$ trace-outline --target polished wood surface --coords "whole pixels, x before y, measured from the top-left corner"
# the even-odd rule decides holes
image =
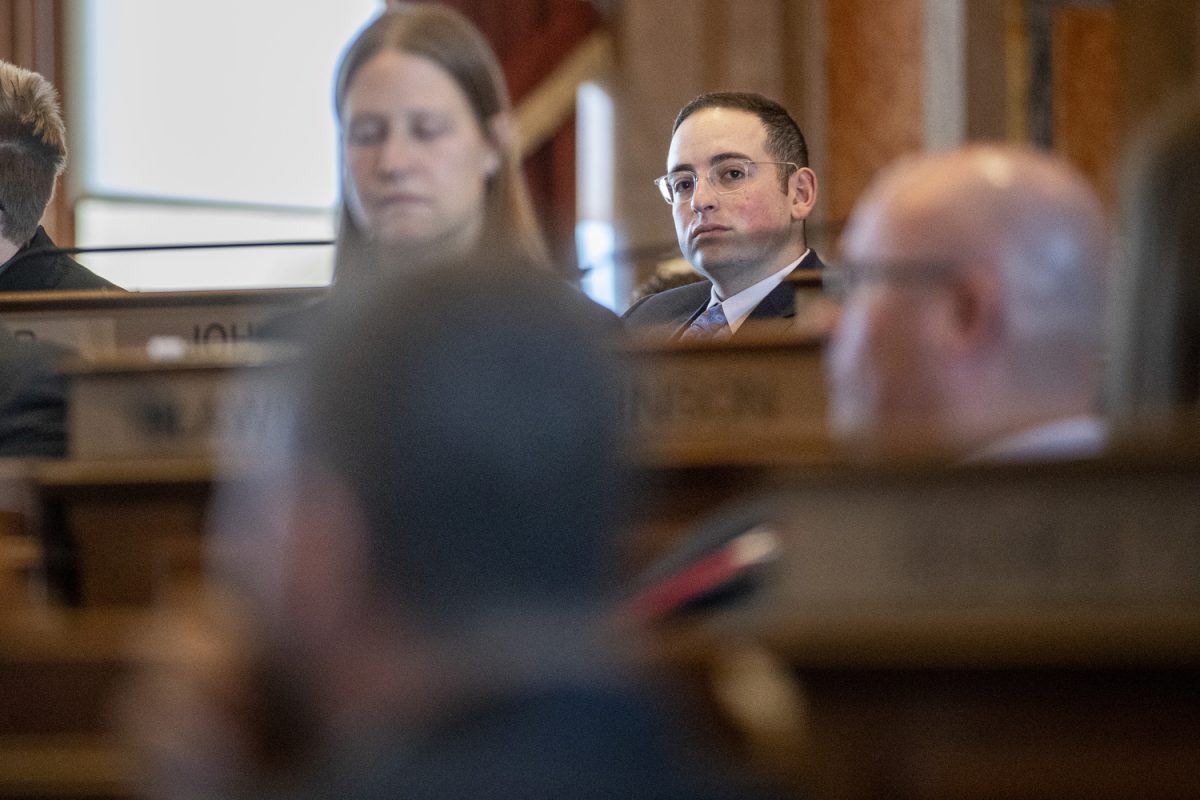
[[[732,744],[796,791],[823,798],[1181,798],[1200,796],[1200,791],[1200,609],[1200,514],[1190,500],[1200,491],[1200,459],[1191,448],[1168,452],[1129,452],[1092,463],[1006,465],[948,469],[920,465],[871,470],[792,470],[760,476],[760,505],[779,544],[778,559],[746,575],[739,589],[703,608],[659,624],[664,663],[691,675],[730,724]],[[711,542],[726,541],[739,531],[735,528],[706,533]]]
[[[43,608],[0,612],[0,725],[0,798],[29,798],[90,799],[134,797],[132,771],[127,757],[113,733],[113,697],[134,664],[129,642],[144,621],[143,614],[110,610],[88,611]]]
[[[325,295],[325,288],[281,288],[277,289],[169,292],[29,292],[0,294],[0,317],[9,331],[19,338],[56,342],[87,358],[112,355],[126,348],[144,348],[154,337],[171,337],[184,344],[194,346],[220,346],[258,338],[261,326],[281,315],[312,303]]]

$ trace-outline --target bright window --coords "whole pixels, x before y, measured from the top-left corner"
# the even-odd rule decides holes
[[[345,43],[383,6],[380,0],[330,0],[301,3],[290,0],[212,0],[196,3],[173,0],[79,0],[73,83],[76,106],[70,125],[77,211],[77,241],[80,246],[210,241],[332,238],[336,195],[336,132],[331,106],[333,72]],[[272,285],[313,285],[328,282],[331,268],[330,248],[283,251],[233,250],[78,257],[88,266],[129,289],[209,288]]]

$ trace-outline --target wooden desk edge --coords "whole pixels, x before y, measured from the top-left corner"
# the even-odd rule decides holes
[[[670,659],[689,661],[723,648],[745,646],[762,647],[802,669],[960,669],[1061,668],[1065,669],[1200,668],[1200,607],[1147,607],[1103,610],[879,609],[855,612],[818,608],[793,614],[788,619],[768,618],[758,625],[746,625],[740,615],[721,618],[676,621],[658,627],[660,652]]]
[[[271,288],[153,292],[91,290],[87,291],[14,292],[0,293],[0,314],[14,312],[89,311],[124,310],[132,308],[163,308],[199,305],[242,305],[268,302],[287,307],[318,299],[328,293],[328,287],[278,287]]]

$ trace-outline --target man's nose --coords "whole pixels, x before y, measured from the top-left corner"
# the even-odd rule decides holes
[[[719,195],[715,190],[710,179],[706,175],[702,175],[697,178],[693,191],[690,204],[692,209],[698,212],[712,209],[716,207]]]

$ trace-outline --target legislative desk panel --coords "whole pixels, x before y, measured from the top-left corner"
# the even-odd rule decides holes
[[[120,350],[90,358],[74,358],[63,363],[62,369],[69,379],[69,452],[73,459],[139,459],[165,457],[214,456],[227,441],[249,446],[260,437],[269,437],[274,422],[282,419],[289,394],[285,370],[300,354],[292,343],[239,342],[217,347],[184,347],[176,352],[150,356],[143,349]]]
[[[949,470],[914,466],[879,470],[770,465],[643,466],[661,487],[698,477],[758,492],[752,516],[775,544],[774,555],[743,575],[741,592],[653,627],[661,664],[702,677],[713,704],[737,732],[732,746],[801,796],[815,798],[1179,798],[1200,796],[1200,507],[1200,453],[1190,450],[1127,452],[1094,463],[982,466]],[[152,601],[162,554],[147,556],[145,545],[181,534],[197,541],[214,467],[199,460],[46,463],[37,478],[43,493],[85,509],[75,520],[96,536],[80,553],[99,582],[84,593],[96,605]],[[741,532],[733,527],[708,543],[716,547]],[[133,594],[111,593],[124,582]]]
[[[144,346],[152,337],[175,337],[191,345],[225,344],[256,338],[260,326],[279,315],[314,302],[327,292],[325,288],[278,288],[272,289],[166,292],[33,292],[0,294],[0,322],[18,338],[45,340],[65,345],[84,357],[104,355],[119,349]]]
[[[120,350],[71,361],[64,367],[70,379],[70,460],[43,470],[43,495],[55,499],[46,525],[58,526],[49,557],[60,561],[59,575],[70,575],[72,554],[78,559],[79,599],[85,604],[151,602],[156,595],[155,576],[163,573],[158,530],[189,531],[197,541],[203,524],[204,483],[186,475],[170,463],[210,464],[223,453],[223,441],[233,440],[252,457],[254,440],[269,445],[273,422],[286,419],[287,391],[283,370],[298,354],[288,347],[250,342],[190,349],[166,358],[151,358],[142,350]],[[765,465],[827,463],[833,456],[825,436],[819,340],[812,336],[769,338],[741,337],[737,343],[691,346],[667,343],[621,345],[633,371],[625,403],[633,430],[631,456],[637,464],[698,474],[718,465],[719,482],[731,475],[755,474]],[[639,544],[673,538],[706,509],[695,503],[695,486],[671,493],[664,485],[650,479],[643,486],[663,489],[643,496],[647,534],[636,534]],[[726,490],[705,493],[708,504],[754,487],[754,478],[722,483]],[[711,396],[694,390],[697,381],[737,387]],[[153,470],[156,462],[169,465],[160,478]],[[631,565],[649,558],[648,554],[631,556]]]
[[[740,589],[711,605],[659,623],[667,662],[704,676],[714,705],[743,729],[739,740],[757,760],[812,797],[861,798],[1179,798],[1200,796],[1200,508],[1200,455],[1190,452],[1125,453],[1096,463],[986,466],[955,469],[832,470],[779,472],[762,485],[775,489],[750,515],[776,546],[772,557],[740,576]],[[737,539],[733,526],[709,547]]]
[[[837,459],[826,431],[826,397],[822,363],[823,335],[795,330],[782,332],[756,331],[751,327],[726,343],[684,342],[636,338],[621,349],[632,375],[625,398],[626,417],[630,425],[632,455],[638,463],[673,465],[740,464],[827,464]]]
[[[37,464],[32,477],[40,500],[46,568],[52,598],[59,603],[88,607],[152,605],[167,595],[178,580],[189,581],[198,575],[202,561],[202,538],[209,499],[219,471],[210,458],[172,458],[48,461]]]

